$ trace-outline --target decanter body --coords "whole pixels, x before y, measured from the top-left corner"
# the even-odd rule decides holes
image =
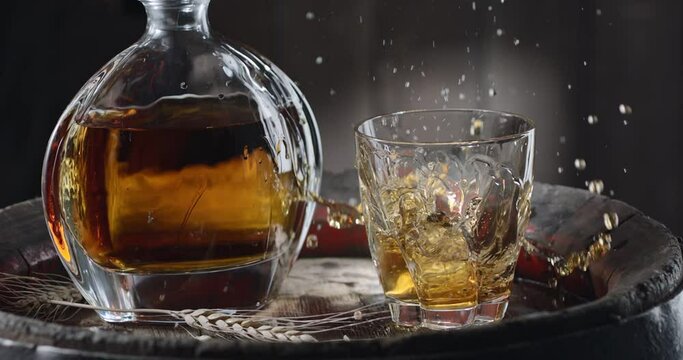
[[[312,112],[298,88],[284,73],[266,59],[238,45],[222,41],[210,32],[206,16],[209,0],[142,0],[148,15],[148,26],[142,38],[109,62],[83,86],[61,116],[49,144],[43,168],[43,195],[46,218],[53,242],[69,274],[89,303],[107,309],[98,312],[107,321],[151,321],[129,310],[137,308],[183,309],[188,308],[259,308],[274,296],[299,252],[311,221],[314,204],[305,200],[318,191],[321,173],[321,155],[318,131]]]

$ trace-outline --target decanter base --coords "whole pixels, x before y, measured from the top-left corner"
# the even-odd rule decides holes
[[[183,322],[182,317],[174,317],[165,310],[202,309],[217,309],[229,313],[234,310],[249,309],[257,309],[264,306],[277,292],[287,268],[284,257],[275,257],[247,265],[236,267],[179,273],[139,273],[119,272],[104,268],[88,257],[79,245],[73,248],[80,273],[70,275],[88,303],[99,308],[97,312],[102,319],[108,322]],[[157,309],[162,311],[142,311],[144,309]]]

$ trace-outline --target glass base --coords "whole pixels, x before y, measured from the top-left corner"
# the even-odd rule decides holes
[[[390,300],[388,307],[390,311],[392,320],[396,324],[400,326],[412,327],[421,325],[421,310],[418,304],[411,303],[407,303],[395,300]]]
[[[475,323],[480,324],[484,324],[500,320],[505,316],[506,311],[508,307],[508,299],[506,296],[505,298],[499,299],[493,301],[483,302],[478,305],[476,309],[475,319]]]
[[[171,310],[194,309],[220,309],[227,312],[243,309],[257,309],[264,306],[277,291],[287,266],[285,257],[275,257],[244,266],[204,271],[197,271],[181,273],[131,273],[114,271],[100,266],[87,256],[79,245],[72,247],[80,273],[69,273],[87,302],[96,307],[104,308],[97,311],[98,315],[107,322],[149,322],[162,323],[183,321],[162,313],[157,314],[135,311],[137,309],[158,309]]]
[[[476,307],[469,307],[471,308],[437,310],[421,308],[422,326],[431,329],[441,330],[442,329],[453,329],[458,328],[472,324],[474,322],[476,311]]]

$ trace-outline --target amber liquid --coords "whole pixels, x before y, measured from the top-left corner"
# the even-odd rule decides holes
[[[413,208],[403,207],[404,201],[398,209],[403,221],[410,222],[400,228],[394,237],[394,242],[399,243],[403,250],[404,259],[413,267],[412,278],[421,306],[428,309],[435,309],[470,308],[477,305],[479,280],[477,274],[477,263],[461,231],[434,214],[426,214]],[[387,195],[397,193],[393,191],[382,192],[387,203],[391,202]]]
[[[413,281],[404,261],[403,256],[397,243],[392,238],[386,237],[374,232],[369,236],[373,237],[375,257],[377,263],[378,273],[384,290],[387,297],[409,303],[418,303],[418,300]]]
[[[291,242],[298,203],[293,200],[295,185],[291,172],[280,172],[273,160],[275,156],[265,139],[262,124],[250,118],[230,120],[231,125],[224,127],[226,113],[212,111],[214,104],[195,100],[194,104],[159,103],[150,107],[124,111],[96,113],[81,123],[69,125],[60,146],[62,160],[56,162],[46,185],[48,217],[57,247],[65,258],[71,258],[64,241],[64,227],[68,226],[88,256],[101,266],[119,271],[140,272],[175,272],[239,266],[258,262],[286,252]]]

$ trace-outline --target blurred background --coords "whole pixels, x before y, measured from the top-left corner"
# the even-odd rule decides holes
[[[683,206],[683,195],[679,189],[683,174],[678,162],[683,153],[680,142],[683,29],[681,0],[344,0],[213,0],[209,11],[212,28],[229,39],[245,43],[271,59],[301,86],[316,114],[322,137],[325,171],[337,173],[353,169],[353,124],[373,115],[407,109],[469,107],[511,111],[531,117],[537,124],[536,180],[545,182],[585,188],[587,180],[603,179],[605,194],[632,204],[680,234],[683,226],[677,217]],[[3,3],[0,43],[0,169],[0,207],[40,195],[40,170],[47,140],[63,109],[87,79],[111,58],[141,37],[147,19],[142,5],[136,0],[34,0]],[[579,172],[574,165],[576,159],[585,159],[586,169]]]

